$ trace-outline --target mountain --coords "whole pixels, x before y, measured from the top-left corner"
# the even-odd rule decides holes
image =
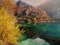
[[[27,16],[34,16],[30,18],[33,18],[34,22],[36,23],[41,22],[50,22],[51,20],[51,19],[46,12],[47,11],[45,11],[41,9],[36,8],[23,2],[19,1],[17,3],[16,11],[17,13],[15,14],[19,13],[19,15],[24,16],[24,20],[25,20]],[[20,17],[19,20],[21,19]],[[32,20],[32,19],[31,19],[31,20]]]
[[[47,11],[45,11],[41,9],[36,8],[23,2],[19,1],[18,0],[17,5],[15,15],[17,18],[19,24],[21,24],[22,22],[23,26],[21,27],[23,28],[19,27],[20,29],[24,28],[22,29],[25,30],[28,36],[31,37],[35,35],[37,35],[35,34],[39,32],[37,32],[35,31],[37,30],[40,32],[44,32],[42,31],[46,29],[42,29],[44,28],[42,27],[47,28],[45,27],[49,24],[44,24],[41,22],[51,22],[52,19],[50,18],[46,12]],[[24,27],[24,25],[25,25],[25,26]],[[27,25],[28,25],[28,26],[27,27]],[[41,33],[39,33],[39,34],[40,34]]]
[[[60,19],[60,0],[52,0],[48,1],[45,3],[37,7],[37,8],[45,10],[50,17],[51,15],[51,18],[56,19],[54,20],[59,19]]]
[[[43,9],[39,7],[41,9],[36,8],[23,2],[19,1],[17,2],[16,13],[15,13],[15,16],[17,16],[17,18],[20,24],[21,22],[24,22],[24,21],[27,22],[28,21],[28,22],[32,22],[32,21],[36,23],[38,23],[38,22],[45,22],[45,21],[50,22],[52,20],[51,17],[46,13],[45,9]],[[31,37],[36,35],[38,36],[38,34],[35,33],[36,28],[34,27],[32,28],[32,31],[28,29],[25,29],[26,35],[28,35],[28,37],[30,37],[31,38]],[[48,36],[48,34],[47,35],[44,34],[44,35],[42,35],[40,36],[40,33],[39,33],[39,37],[40,37],[46,40],[47,41],[52,43],[53,42],[56,43],[55,41]],[[45,27],[44,27],[45,25],[43,24],[44,26],[42,26],[42,27],[44,27],[45,30]],[[41,27],[41,25],[38,28],[40,28]],[[39,32],[37,28],[37,32]],[[26,26],[29,27],[29,25]],[[32,26],[30,25],[30,27]],[[33,28],[35,28],[33,29]],[[26,25],[26,24],[25,24]],[[35,26],[35,25],[34,25]],[[25,28],[26,28],[26,27]],[[30,28],[31,29],[31,28]],[[35,29],[35,30],[34,30]],[[40,29],[39,29],[40,30]],[[53,41],[52,41],[53,40]]]
[[[34,35],[36,35],[36,34],[40,34],[40,31],[42,33],[43,31],[45,31],[46,28],[46,29],[48,24],[42,23],[42,22],[51,22],[52,19],[49,17],[48,14],[46,13],[47,12],[41,9],[39,9],[20,1],[17,2],[16,12],[15,12],[15,15],[17,18],[19,24],[21,24],[22,23],[23,25],[22,28],[21,27],[19,27],[21,29],[23,28],[23,30],[25,30],[26,31],[26,33],[28,35],[28,37],[33,37]],[[27,25],[29,25],[27,26]],[[37,31],[39,31],[37,32]],[[25,25],[25,26],[24,26]],[[44,27],[44,28],[43,28]],[[38,33],[39,32],[39,33]]]

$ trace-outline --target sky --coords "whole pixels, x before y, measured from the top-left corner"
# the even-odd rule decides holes
[[[48,0],[20,0],[22,1],[35,7],[36,7],[46,2]],[[19,0],[14,0],[17,1]]]

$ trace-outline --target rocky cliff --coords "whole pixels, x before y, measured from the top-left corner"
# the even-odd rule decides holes
[[[46,12],[47,11],[41,10],[43,9],[38,9],[32,6],[20,1],[18,1],[17,4],[16,10],[16,14],[15,15],[19,16],[17,17],[22,16],[18,19],[21,20],[23,16],[23,20],[26,20],[26,17],[30,17],[28,19],[28,21],[32,22],[30,21],[34,20],[32,21],[36,23],[41,22],[50,22],[51,20],[51,19]]]

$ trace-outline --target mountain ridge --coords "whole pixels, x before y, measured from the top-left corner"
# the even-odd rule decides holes
[[[17,3],[17,8],[16,9],[19,14],[21,14],[23,12],[26,13],[21,15],[26,15],[26,16],[30,15],[31,12],[35,17],[36,19],[36,22],[46,22],[47,20],[47,22],[51,21],[51,19],[46,12],[47,11],[45,11],[41,9],[36,8],[30,5],[29,5],[26,3],[19,1]],[[25,9],[25,12],[24,11]]]

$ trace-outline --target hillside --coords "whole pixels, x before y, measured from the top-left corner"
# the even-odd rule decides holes
[[[41,9],[38,9],[32,6],[20,1],[17,2],[17,7],[16,7],[16,14],[19,14],[15,16],[22,16],[19,18],[20,21],[22,18],[23,17],[23,20],[26,20],[26,17],[30,16],[31,17],[29,20],[31,21],[31,20],[34,20],[35,23],[38,23],[38,22],[50,22],[51,21],[51,18],[48,16],[48,14],[46,13],[47,12]],[[32,16],[34,16],[32,17]],[[32,19],[33,18],[33,19]]]

